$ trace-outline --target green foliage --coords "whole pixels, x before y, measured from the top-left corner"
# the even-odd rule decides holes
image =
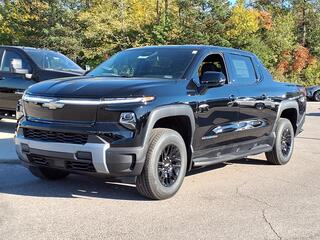
[[[38,47],[43,47],[61,51],[69,55],[70,57],[75,58],[80,49],[79,46],[79,40],[77,37],[77,25],[75,24],[76,12],[64,7],[63,1],[56,0],[40,1],[41,0],[25,1],[21,0],[11,1],[6,0],[2,6],[0,6],[0,14],[2,17],[2,23],[0,27],[0,43],[10,45],[24,45]]]
[[[207,44],[239,48],[255,52],[276,77],[278,80],[296,82],[306,85],[313,84],[320,84],[320,63],[319,59],[320,49],[320,2],[316,0],[275,0],[267,1],[263,0],[251,1],[239,0],[233,5],[227,0],[60,0],[4,0],[0,6],[0,44],[15,45],[22,45],[48,48],[59,51],[74,59],[83,66],[88,64],[94,67],[109,56],[123,49],[147,45],[184,44]]]
[[[308,86],[316,85],[320,85],[320,63],[318,62],[316,63],[311,65],[307,67],[304,71],[303,75],[305,79],[303,79],[303,85]]]

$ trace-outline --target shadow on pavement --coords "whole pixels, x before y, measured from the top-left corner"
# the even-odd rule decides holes
[[[15,149],[14,139],[12,138],[0,138],[0,163],[2,163],[5,159],[5,161],[10,160],[14,161],[18,159]]]
[[[14,134],[16,126],[16,122],[14,121],[6,121],[0,120],[0,134],[1,132],[4,133],[10,133]]]
[[[188,176],[186,177],[198,174],[205,172],[211,171],[214,170],[225,167],[226,166],[228,165],[225,163],[217,163],[219,164],[215,164],[210,166],[201,167],[197,167],[193,169],[185,175]]]
[[[320,112],[314,112],[312,113],[307,113],[306,116],[320,116]]]
[[[256,165],[270,165],[266,160],[262,160],[251,158],[245,158],[241,159],[233,160],[223,163],[219,163],[214,165],[203,167],[199,167],[192,169],[188,174],[187,172],[187,176],[191,176],[197,174],[214,170],[225,167],[226,166],[234,164]]]
[[[41,197],[72,198],[92,198],[113,199],[139,201],[146,201],[149,200],[140,196],[135,187],[134,183],[134,179],[109,179],[86,176],[78,175],[71,175],[62,180],[52,181],[42,180],[32,176],[27,169],[19,165],[17,166],[1,164],[0,171],[0,193],[26,196]]]
[[[312,140],[320,140],[320,138],[306,137],[301,137],[299,136],[295,138],[301,139]]]
[[[269,162],[265,160],[261,160],[252,158],[245,158],[243,159],[239,159],[230,161],[229,163],[236,164],[255,165],[270,165],[270,163]]]
[[[20,165],[14,165],[0,164],[0,193],[26,196],[41,197],[74,198],[93,199],[91,198],[111,199],[135,201],[151,201],[139,195],[135,187],[135,178],[131,177],[125,178],[106,178],[72,174],[63,180],[53,181],[42,180],[35,177],[25,168]],[[206,167],[196,168],[187,174],[187,177],[205,172],[212,171],[227,166],[229,163],[222,163]],[[243,164],[255,164],[259,165],[263,164],[267,164],[267,162],[262,160],[248,159],[231,161],[230,163]]]

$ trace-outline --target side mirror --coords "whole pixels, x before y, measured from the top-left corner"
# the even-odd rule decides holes
[[[33,78],[33,74],[29,73],[26,73],[25,76],[26,79],[31,80]]]
[[[218,87],[224,85],[226,81],[226,77],[225,76],[222,72],[211,71],[207,71],[205,72],[204,72],[200,80],[201,80],[201,84],[204,84],[208,86],[209,87]]]
[[[91,69],[90,65],[85,65],[85,70],[84,75],[85,75],[90,72]]]
[[[29,70],[27,69],[23,69],[22,66],[22,59],[12,59],[10,63],[10,72],[20,74],[29,74]]]

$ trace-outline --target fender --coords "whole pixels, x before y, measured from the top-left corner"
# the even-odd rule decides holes
[[[272,131],[272,133],[274,133],[276,129],[277,123],[280,118],[281,115],[284,110],[289,109],[295,109],[297,113],[297,116],[299,113],[299,109],[298,104],[296,100],[297,99],[287,99],[289,100],[284,100],[281,102],[280,103],[278,107],[276,119],[273,126]],[[298,118],[298,116],[296,117]]]
[[[147,123],[147,129],[144,138],[143,145],[144,147],[148,145],[148,142],[151,136],[151,133],[154,126],[157,121],[161,119],[166,117],[181,116],[186,116],[189,118],[191,126],[191,144],[192,142],[195,129],[195,123],[194,114],[192,109],[189,105],[181,104],[175,104],[173,105],[168,105],[159,107],[154,109],[150,114]]]
[[[192,143],[195,127],[195,121],[193,112],[192,108],[188,105],[182,104],[176,104],[172,105],[167,105],[155,108],[149,115],[146,126],[146,130],[145,132],[142,146],[136,147],[122,147],[112,148],[108,149],[107,154],[107,159],[109,159],[109,165],[111,161],[119,163],[119,157],[124,156],[135,154],[136,158],[134,171],[134,175],[140,175],[144,167],[145,159],[148,149],[149,143],[148,145],[149,138],[150,140],[152,130],[156,122],[161,119],[166,117],[181,116],[186,116],[189,118],[191,125],[191,141],[190,146],[192,152]],[[191,168],[192,164],[190,164],[189,169]]]

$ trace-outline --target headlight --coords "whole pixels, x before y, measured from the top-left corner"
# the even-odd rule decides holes
[[[122,125],[127,128],[131,130],[134,130],[136,127],[136,118],[134,113],[132,112],[125,112],[121,113],[119,121],[121,125]]]

